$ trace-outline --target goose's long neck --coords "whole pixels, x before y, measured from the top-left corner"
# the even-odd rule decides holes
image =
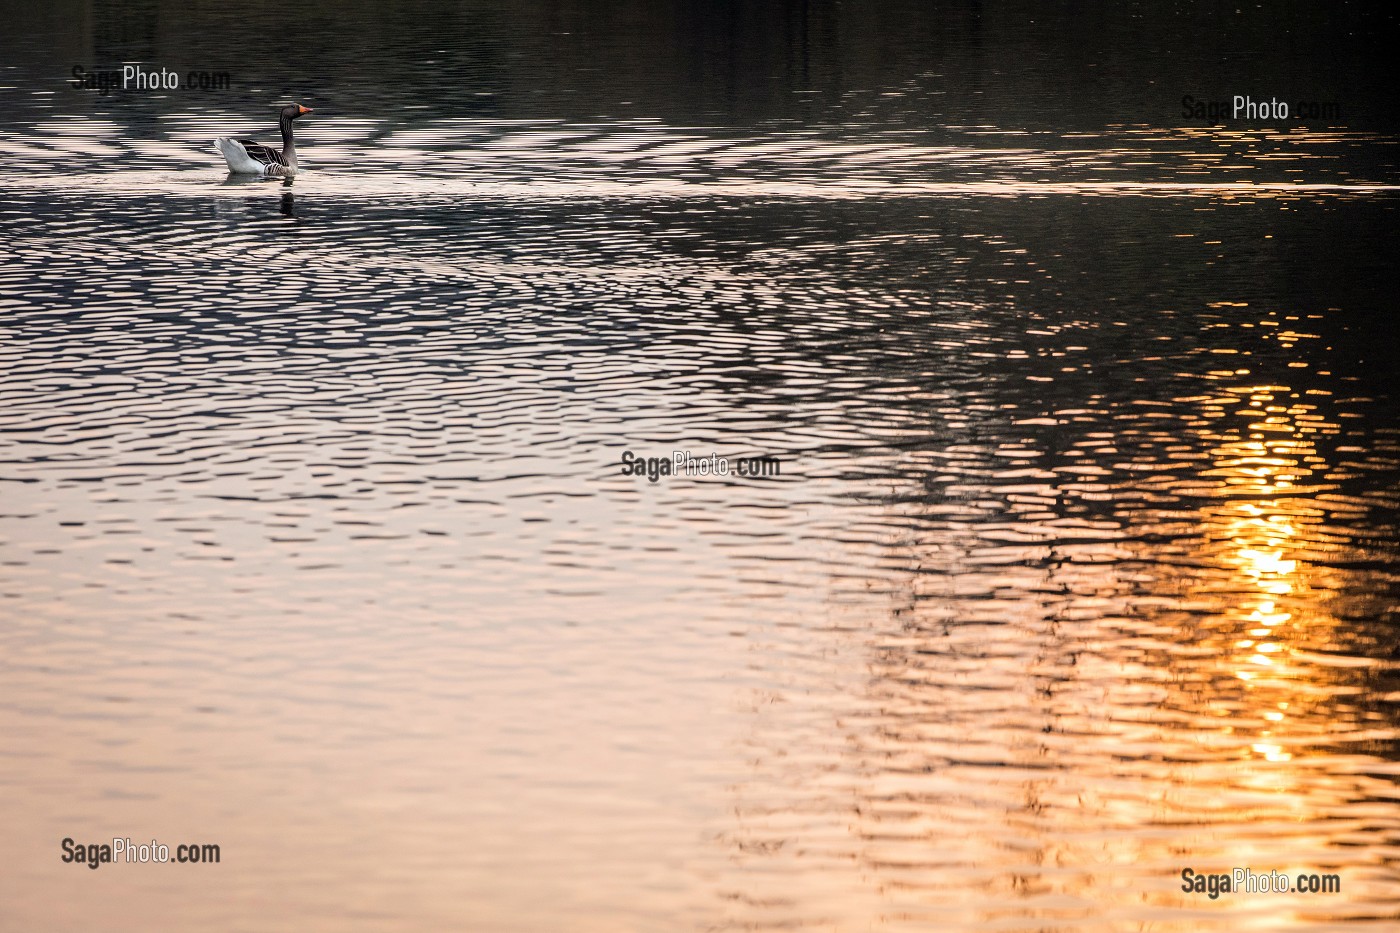
[[[283,151],[286,159],[289,165],[296,166],[296,161],[295,144],[293,135],[292,120],[284,116],[280,118],[280,125],[283,141]]]

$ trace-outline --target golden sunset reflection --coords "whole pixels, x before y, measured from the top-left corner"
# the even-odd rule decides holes
[[[1177,401],[1190,445],[1167,436],[1150,420],[1119,423],[1111,445],[1088,433],[1085,443],[1048,454],[1023,441],[994,449],[958,446],[963,478],[923,504],[904,502],[888,546],[913,572],[889,587],[886,620],[871,619],[863,705],[835,712],[829,740],[791,747],[791,735],[814,732],[823,710],[797,695],[764,718],[784,740],[754,760],[761,800],[739,791],[741,864],[817,865],[853,858],[868,872],[870,889],[829,893],[833,915],[891,897],[901,910],[892,928],[1033,923],[1044,929],[1077,929],[1092,920],[1091,903],[1126,921],[1189,930],[1193,909],[1224,913],[1247,925],[1265,905],[1243,899],[1203,902],[1180,892],[1180,871],[1325,869],[1342,872],[1357,891],[1373,876],[1376,854],[1345,846],[1339,815],[1354,798],[1394,793],[1354,750],[1361,736],[1386,736],[1355,703],[1357,673],[1373,663],[1341,649],[1342,615],[1365,616],[1365,586],[1348,564],[1358,557],[1345,531],[1357,508],[1341,491],[1326,440],[1340,430],[1324,396],[1280,385],[1246,383]],[[1346,915],[1340,905],[1288,895],[1272,903],[1303,924]],[[1179,473],[1164,481],[1130,458],[1135,444],[1158,459],[1165,444]],[[829,842],[794,862],[789,840],[818,833]],[[793,795],[784,806],[770,792],[777,773]],[[831,841],[842,825],[851,833],[849,849]],[[835,627],[858,632],[863,624],[849,617]]]
[[[1209,475],[1216,483],[1217,501],[1203,510],[1202,526],[1209,554],[1230,576],[1219,585],[1223,618],[1217,630],[1229,633],[1228,644],[1220,645],[1222,661],[1246,687],[1230,728],[1250,738],[1241,756],[1274,763],[1285,762],[1304,751],[1313,730],[1294,720],[1310,705],[1299,700],[1302,685],[1327,674],[1300,660],[1298,650],[1325,643],[1335,620],[1329,613],[1328,600],[1342,585],[1320,556],[1327,550],[1317,531],[1326,517],[1317,497],[1335,487],[1321,479],[1329,469],[1317,450],[1316,437],[1337,431],[1337,426],[1321,417],[1315,404],[1298,401],[1299,393],[1282,386],[1241,386],[1229,390],[1220,407],[1236,409],[1229,430],[1202,433],[1213,442]]]

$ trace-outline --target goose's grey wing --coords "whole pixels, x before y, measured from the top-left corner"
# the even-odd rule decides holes
[[[249,157],[265,166],[278,165],[285,167],[287,163],[282,151],[250,140],[237,140],[245,149]]]

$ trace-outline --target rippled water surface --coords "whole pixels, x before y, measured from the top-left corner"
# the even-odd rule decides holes
[[[850,11],[728,25],[694,11],[597,18],[567,3],[515,10],[402,3],[403,20],[331,19],[293,2],[307,33],[296,57],[277,28],[288,10],[17,13],[0,85],[0,808],[5,828],[0,925],[6,929],[978,930],[1391,928],[1400,918],[1400,473],[1394,264],[1396,135],[1383,124],[1181,126],[1176,102],[1219,51],[1208,45],[1163,68],[1161,94],[1096,46],[1068,65],[1011,20],[889,23]],[[317,108],[297,126],[305,171],[293,183],[230,180],[209,141],[226,133],[274,138],[267,104],[292,97]],[[65,86],[71,64],[118,68],[126,60],[231,71],[230,92],[102,95]],[[219,865],[63,865],[62,837],[219,843]],[[1339,874],[1341,894],[1187,896],[1179,874],[1235,868]],[[777,457],[780,476],[623,476],[621,455],[666,457]],[[1343,55],[1313,93],[1359,87]],[[1057,114],[1046,80],[1086,92]]]

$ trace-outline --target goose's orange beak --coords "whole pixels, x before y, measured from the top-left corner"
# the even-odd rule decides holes
[[[314,112],[312,108],[309,108],[302,105],[298,104],[298,115],[302,115]]]

